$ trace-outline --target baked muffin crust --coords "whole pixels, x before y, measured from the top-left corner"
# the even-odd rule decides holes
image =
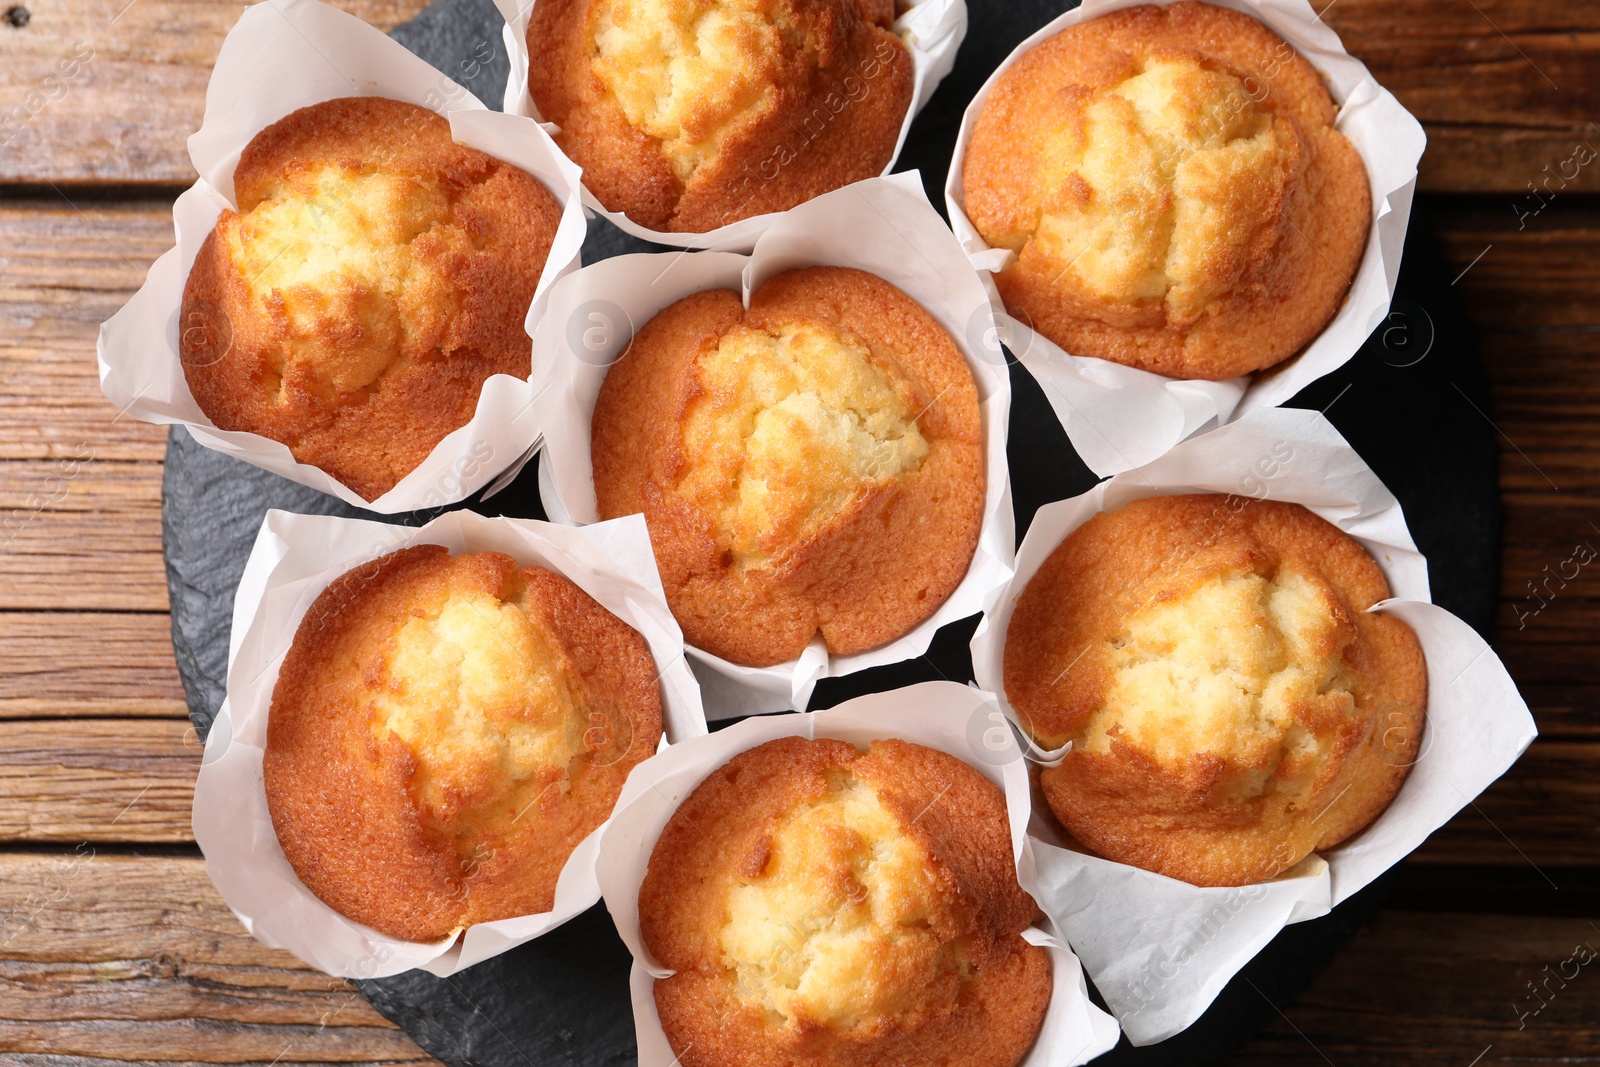
[[[1036,1037],[1052,991],[1048,955],[1020,938],[1038,910],[1017,884],[1003,796],[983,775],[945,753],[897,740],[874,741],[865,753],[842,741],[783,738],[742,753],[707,778],[679,807],[655,846],[640,894],[641,935],[652,956],[677,973],[655,983],[655,1001],[673,1049],[689,1067],[726,1067],[749,1063],[861,1065],[911,1062],[1009,1067],[1024,1056]]]
[[[320,468],[370,501],[382,495],[421,462],[444,436],[472,419],[483,381],[497,372],[525,378],[531,371],[531,342],[522,326],[558,226],[561,208],[546,189],[527,173],[452,140],[448,122],[432,111],[394,100],[366,97],[332,100],[301,109],[263,130],[245,148],[234,176],[238,212],[224,210],[196,258],[185,288],[179,346],[186,378],[198,405],[220,429],[252,431],[287,444],[297,460]]]
[[[269,808],[283,851],[303,882],[335,911],[388,935],[414,941],[434,941],[470,924],[550,910],[559,873],[575,847],[608,816],[630,768],[653,753],[661,732],[661,703],[654,664],[643,638],[564,577],[493,552],[453,556],[440,545],[405,548],[345,574],[319,596],[301,623],[274,690],[263,769]]]
[[[890,28],[895,14],[890,0],[542,0],[532,11],[529,28],[530,92],[542,117],[562,127],[556,141],[584,170],[585,184],[602,204],[644,226],[661,231],[702,232],[757,214],[785,210],[815,196],[882,172],[891,160],[914,88],[910,54]]]
[[[1070,27],[1023,56],[998,80],[974,125],[963,169],[966,213],[989,244],[1017,252],[1017,259],[995,279],[1009,311],[1073,354],[1103,358],[1177,378],[1222,379],[1273,366],[1302,349],[1334,316],[1357,270],[1370,227],[1370,192],[1361,156],[1333,124],[1338,109],[1314,68],[1281,38],[1251,16],[1206,3],[1127,8]]]
[[[640,329],[601,387],[592,424],[592,458],[598,511],[602,518],[644,513],[670,605],[691,644],[735,662],[761,667],[794,659],[819,631],[831,653],[846,654],[876,647],[908,632],[940,607],[965,576],[978,540],[985,492],[982,427],[975,381],[949,334],[920,306],[881,278],[843,267],[794,269],[771,278],[753,294],[748,312],[732,289],[697,293],[668,307]]]
[[[1383,811],[1402,784],[1422,740],[1427,694],[1426,668],[1416,636],[1402,620],[1365,610],[1390,595],[1381,571],[1356,541],[1300,505],[1203,494],[1149,498],[1097,516],[1065,538],[1025,588],[1008,628],[1003,670],[1007,695],[1035,739],[1049,748],[1074,743],[1061,765],[1042,770],[1040,781],[1050,807],[1075,837],[1104,856],[1206,887],[1261,882],[1360,831]]]

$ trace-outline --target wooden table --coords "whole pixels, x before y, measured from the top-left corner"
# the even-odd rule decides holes
[[[351,989],[249,939],[210,886],[190,830],[191,789],[200,757],[173,661],[159,531],[164,431],[117,415],[97,389],[95,329],[135,291],[151,261],[172,244],[170,202],[193,179],[183,140],[198,124],[213,55],[243,4],[216,0],[0,0],[0,144],[0,258],[0,956],[0,1057],[10,1062],[378,1063],[428,1059]],[[1491,386],[1505,520],[1495,644],[1532,707],[1543,735],[1509,774],[1406,861],[1391,899],[1335,963],[1229,1063],[1486,1065],[1527,1061],[1600,1062],[1600,964],[1577,965],[1600,948],[1600,561],[1576,569],[1600,542],[1600,199],[1600,6],[1566,0],[1315,0],[1345,41],[1429,128],[1417,216],[1436,228],[1476,326]],[[385,30],[416,13],[424,0],[340,0]]]

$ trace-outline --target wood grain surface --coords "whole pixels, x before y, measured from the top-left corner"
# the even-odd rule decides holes
[[[93,844],[82,843],[53,852],[0,853],[0,1032],[0,1046],[10,1063],[111,1062],[133,1060],[198,1063],[434,1063],[344,981],[310,969],[287,953],[262,946],[243,930],[211,885],[199,857],[101,853]]]
[[[1527,193],[1529,182],[1543,189],[1547,164],[1564,192],[1600,191],[1600,165],[1561,168],[1579,143],[1600,144],[1600,69],[1600,7],[1577,0],[1316,0],[1314,5],[1357,57],[1426,125],[1431,145],[1421,170],[1420,187],[1429,191]],[[9,150],[0,157],[0,183],[49,184],[185,185],[195,178],[183,142],[202,117],[205,86],[219,42],[245,5],[237,0],[7,0],[29,11],[28,25],[13,31],[0,24],[0,104],[24,109]],[[344,0],[338,5],[387,30],[424,6],[415,0]]]
[[[250,939],[217,896],[193,847],[188,814],[199,753],[172,658],[161,547],[160,486],[164,431],[121,416],[100,395],[94,353],[97,328],[138,287],[149,264],[172,244],[171,197],[192,179],[183,142],[199,121],[209,69],[222,36],[245,5],[224,0],[0,0],[0,601],[0,1061],[19,1064],[432,1062],[350,988]],[[1575,551],[1600,549],[1600,201],[1600,158],[1578,165],[1578,146],[1599,145],[1600,6],[1578,0],[1313,0],[1353,53],[1422,120],[1430,136],[1419,185],[1477,333],[1490,387],[1505,516],[1494,645],[1527,697],[1543,735],[1509,774],[1430,839],[1403,867],[1394,899],[1305,993],[1228,1063],[1422,1065],[1600,1063],[1600,964],[1570,967],[1577,945],[1600,946],[1600,564],[1572,568]],[[422,0],[337,0],[385,30],[421,10]]]
[[[0,142],[11,141],[0,159],[0,182],[63,186],[93,184],[186,185],[196,178],[185,148],[186,137],[200,125],[207,81],[221,41],[247,5],[241,0],[6,0],[28,12],[26,24],[19,29],[0,24],[0,100],[14,124],[0,127]],[[332,0],[337,5],[386,31],[426,7],[424,0]]]
[[[1387,910],[1378,915],[1293,1004],[1228,1063],[1234,1067],[1292,1064],[1384,1064],[1393,1067],[1464,1067],[1494,1063],[1594,1063],[1600,1036],[1600,960],[1582,966],[1575,961],[1600,951],[1600,931],[1587,919]]]
[[[1600,7],[1582,0],[1314,0],[1313,4],[1351,52],[1425,125],[1430,145],[1420,168],[1419,185],[1424,191],[1528,194],[1530,182],[1546,200],[1546,175],[1553,175],[1549,190],[1568,194],[1600,190],[1600,159],[1591,150],[1588,163],[1563,166],[1579,144],[1600,145],[1600,19]]]

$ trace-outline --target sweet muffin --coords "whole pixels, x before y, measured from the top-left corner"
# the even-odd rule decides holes
[[[1034,739],[1049,747],[1074,744],[1062,763],[1040,774],[1048,805],[1077,840],[1104,856],[1205,887],[1258,883],[1359,832],[1381,813],[1396,794],[1420,748],[1427,695],[1426,670],[1418,639],[1404,621],[1366,610],[1391,595],[1381,571],[1357,542],[1301,505],[1210,495],[1152,497],[1095,517],[1068,536],[1027,584],[1009,624],[1004,655],[1005,692]]]
[[[654,998],[665,1033],[684,1067],[741,1067],[752,1064],[846,1067],[905,1063],[975,1067],[1012,1067],[1026,1054],[1038,1034],[1053,988],[1048,954],[1022,938],[1038,910],[1017,882],[1003,795],[986,777],[946,753],[898,740],[875,740],[864,753],[843,741],[788,737],[743,752],[703,781],[675,812],[654,847],[639,898],[640,936],[655,959],[677,973],[654,983]]]
[[[300,625],[273,692],[264,762],[265,791],[279,843],[300,879],[332,909],[387,936],[432,942],[472,924],[551,910],[559,873],[577,845],[609,816],[629,769],[654,752],[663,727],[657,672],[645,641],[566,578],[491,552],[453,556],[444,547],[423,544],[393,553],[342,575],[317,598]]]
[[[1372,219],[1364,162],[1333,124],[1338,108],[1316,70],[1286,42],[1250,15],[1201,2],[1124,8],[1070,27],[1026,53],[998,79],[974,124],[963,168],[965,212],[988,243],[1018,255],[995,279],[1008,311],[1074,355],[1098,357],[1176,378],[1224,379],[1272,366],[1295,354],[1317,335],[1338,310],[1358,268]]]
[[[583,168],[585,185],[604,207],[658,231],[704,232],[754,215],[785,210],[825,192],[880,174],[891,162],[913,93],[913,64],[904,43],[889,29],[895,16],[892,0],[540,0],[531,13],[528,35],[531,96],[541,117],[561,127],[555,141]]]
[[[483,382],[494,373],[526,378],[531,370],[531,341],[522,327],[562,213],[553,195],[529,174],[452,140],[449,123],[434,112],[398,101],[364,97],[332,100],[300,109],[258,133],[244,149],[234,176],[237,212],[224,209],[191,268],[182,300],[180,353],[188,385],[200,409],[221,429],[253,432],[284,443],[297,460],[320,468],[369,501],[383,495],[427,456],[443,437],[472,419]]]
[[[901,637],[936,611],[966,575],[979,537],[985,491],[982,425],[975,379],[952,339],[932,316],[892,284],[859,270],[815,266],[777,274],[753,293],[748,311],[735,290],[700,291],[666,308],[641,328],[603,383],[592,422],[592,457],[597,506],[602,518],[644,513],[669,604],[690,644],[739,664],[762,667],[795,659],[819,632],[831,654],[859,653]]]

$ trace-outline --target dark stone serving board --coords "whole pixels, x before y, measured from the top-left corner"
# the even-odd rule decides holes
[[[1322,409],[1403,503],[1413,536],[1428,559],[1435,600],[1485,632],[1493,608],[1500,514],[1496,483],[1496,445],[1486,418],[1486,388],[1458,301],[1422,217],[1413,217],[1394,314],[1345,368],[1296,396],[1292,406]],[[454,1067],[632,1064],[635,1051],[627,978],[630,958],[599,905],[554,932],[445,980],[420,971],[356,983],[372,1003],[433,1055]],[[205,734],[224,695],[233,596],[265,510],[373,517],[333,498],[201,447],[180,427],[170,433],[164,477],[163,524],[175,652],[194,725]],[[1231,983],[1197,1024],[1166,1043],[1141,1049],[1122,1044],[1100,1064],[1187,1064],[1204,1061],[1242,1042],[1310,981],[1374,908],[1385,890],[1382,880],[1324,918],[1288,927]],[[953,71],[913,126],[898,169],[920,168],[931,200],[943,211],[942,186],[961,113],[976,89],[1016,43],[1072,3],[1024,0],[1003,4],[971,4],[971,27]],[[1039,505],[1083,492],[1096,480],[1078,459],[1035,382],[1013,363],[1012,433],[1008,450],[1019,539]],[[500,18],[489,0],[439,0],[392,35],[496,107],[507,73]],[[972,619],[941,629],[927,657],[819,684],[812,707],[827,707],[851,696],[936,678],[969,679]],[[543,519],[533,463],[489,503],[461,505],[494,514]],[[596,218],[584,246],[584,261],[653,248]],[[416,526],[438,512],[390,518]]]

